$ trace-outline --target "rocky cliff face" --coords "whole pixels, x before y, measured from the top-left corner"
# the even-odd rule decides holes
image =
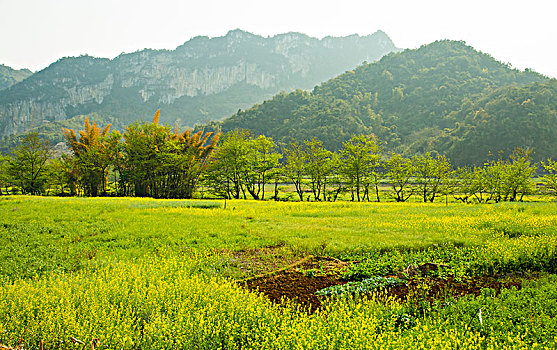
[[[183,126],[192,126],[197,123],[220,119],[271,96],[279,91],[300,88],[309,88],[365,61],[374,61],[397,48],[383,32],[361,37],[356,35],[340,38],[327,37],[321,40],[297,33],[289,33],[266,38],[235,29],[222,38],[195,37],[175,50],[147,50],[121,55],[112,60],[95,58],[85,56],[62,59],[18,84],[0,92],[0,136],[19,133],[42,123],[70,118],[77,115],[95,112],[117,118],[123,125],[140,118],[149,119],[156,109],[162,108],[162,121]]]

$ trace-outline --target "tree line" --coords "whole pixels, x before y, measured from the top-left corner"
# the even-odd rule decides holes
[[[333,152],[325,148],[321,140],[314,138],[303,142],[275,143],[272,138],[254,135],[246,130],[234,130],[222,135],[218,133],[171,130],[168,126],[159,124],[160,111],[157,111],[152,122],[137,122],[128,126],[123,133],[110,130],[110,124],[102,129],[86,118],[83,130],[62,129],[70,152],[55,155],[51,146],[35,133],[28,133],[11,154],[0,157],[0,194],[20,193],[37,195],[46,194],[97,196],[106,195],[129,196],[144,196],[158,198],[192,198],[200,193],[226,199],[286,199],[279,196],[282,186],[293,186],[288,193],[297,200],[330,201],[348,197],[352,201],[381,201],[387,199],[402,203],[415,196],[424,202],[433,202],[441,196],[453,196],[457,201],[482,203],[506,201],[522,201],[525,195],[540,193],[557,195],[557,162],[550,159],[538,164],[531,161],[531,149],[516,149],[508,158],[498,157],[480,166],[454,168],[446,156],[427,153],[408,157],[394,153],[386,154],[375,135],[356,135],[346,141],[338,151]],[[538,169],[544,173],[536,179]]]

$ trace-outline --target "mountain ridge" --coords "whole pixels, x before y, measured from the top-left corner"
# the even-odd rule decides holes
[[[548,81],[547,77],[530,70],[520,71],[498,61],[488,54],[478,51],[461,41],[441,40],[420,47],[386,55],[376,62],[361,65],[317,86],[310,92],[298,90],[287,94],[279,94],[261,104],[237,113],[221,122],[208,125],[207,130],[219,129],[225,132],[234,129],[243,128],[272,137],[278,142],[301,141],[315,137],[323,141],[324,145],[331,150],[342,148],[342,143],[355,134],[376,134],[382,142],[387,152],[392,151],[411,154],[429,152],[449,154],[459,162],[475,163],[482,162],[488,154],[476,154],[465,159],[458,159],[455,146],[459,133],[454,132],[465,119],[457,112],[501,88],[513,86],[524,86],[538,82]],[[498,148],[501,144],[493,143],[494,152],[504,149],[509,154],[509,146]],[[467,127],[472,128],[474,124],[468,123]]]
[[[383,31],[366,36],[353,36],[342,38],[314,38],[298,33],[285,33],[266,38],[240,30],[233,30],[221,37],[194,37],[173,50],[156,50],[148,49],[120,55],[112,59],[83,56],[62,58],[31,76],[28,80],[0,92],[0,136],[23,132],[44,122],[58,121],[93,112],[115,117],[125,124],[137,119],[146,118],[159,108],[165,111],[162,121],[183,126],[220,119],[230,115],[240,108],[246,108],[269,97],[282,90],[290,90],[296,88],[309,88],[346,70],[364,61],[376,60],[391,51],[398,50]],[[210,99],[214,94],[217,100]]]
[[[33,74],[30,70],[25,68],[18,70],[2,64],[0,64],[0,90],[3,90],[24,80]]]

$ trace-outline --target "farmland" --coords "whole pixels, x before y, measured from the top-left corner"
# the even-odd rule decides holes
[[[557,344],[557,280],[557,203],[548,201],[478,205],[434,203],[277,202],[240,200],[224,201],[194,200],[159,200],[140,198],[70,198],[7,196],[0,199],[0,344],[13,347],[53,349],[96,348],[125,349],[238,349],[261,348],[277,349],[498,348],[555,348]],[[318,294],[301,286],[330,286]],[[289,283],[300,288],[288,290]],[[424,272],[423,266],[435,267]]]

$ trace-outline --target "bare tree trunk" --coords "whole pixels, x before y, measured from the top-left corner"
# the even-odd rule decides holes
[[[275,180],[274,193],[274,200],[277,201],[278,199],[278,179]]]

